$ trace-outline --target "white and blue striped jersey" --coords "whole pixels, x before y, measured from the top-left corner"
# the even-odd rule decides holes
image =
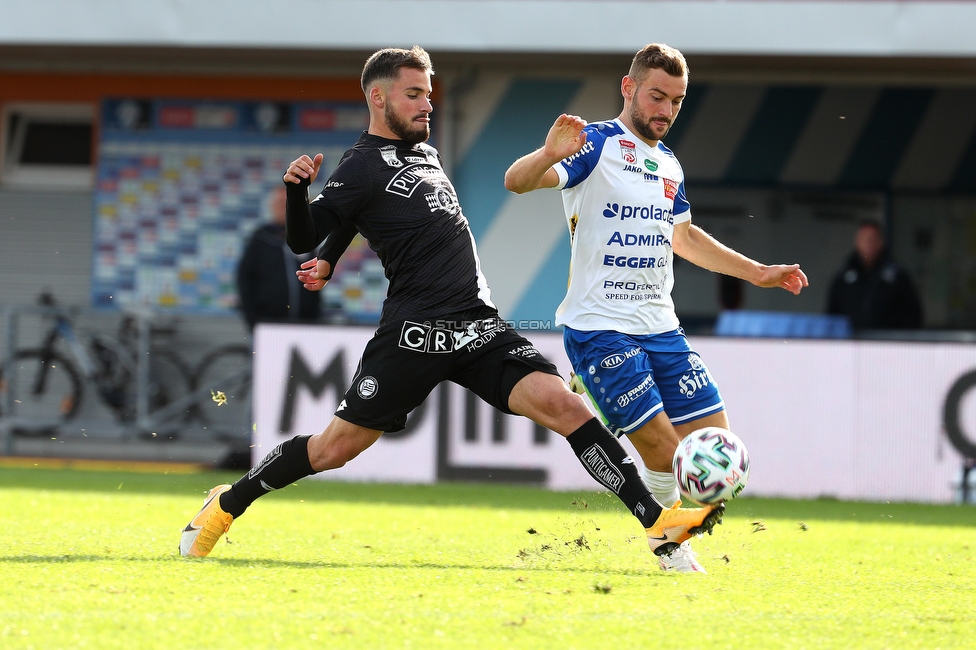
[[[567,293],[556,313],[556,323],[581,331],[610,330],[637,335],[661,333],[676,329],[679,325],[671,295],[673,284],[673,260],[672,239],[674,224],[691,220],[690,206],[685,195],[683,171],[673,153],[661,143],[651,148],[617,120],[589,124],[584,129],[588,138],[581,151],[555,165],[571,237],[571,263]]]

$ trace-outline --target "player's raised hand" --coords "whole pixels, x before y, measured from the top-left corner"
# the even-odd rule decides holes
[[[308,179],[310,183],[315,180],[324,158],[323,154],[319,153],[313,158],[303,155],[291,163],[282,178],[286,182],[300,184],[303,180]]]
[[[548,132],[544,147],[545,156],[552,160],[561,160],[580,151],[586,142],[586,134],[581,131],[588,122],[577,116],[562,114],[556,120]]]
[[[326,278],[331,274],[331,266],[329,262],[317,258],[313,258],[300,264],[300,268],[296,273],[298,278],[305,288],[311,291],[319,291],[327,284],[328,280]]]
[[[769,265],[762,268],[760,279],[758,286],[765,287],[780,287],[796,295],[800,293],[803,287],[808,286],[808,280],[806,275],[800,268],[798,264],[790,265]]]

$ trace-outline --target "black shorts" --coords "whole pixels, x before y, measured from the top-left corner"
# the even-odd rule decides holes
[[[402,430],[411,411],[422,403],[440,382],[449,380],[469,389],[489,404],[506,413],[511,413],[508,404],[510,393],[520,380],[535,370],[558,376],[557,368],[526,339],[510,328],[496,315],[485,318],[483,312],[477,320],[425,321],[396,321],[382,325],[366,346],[354,379],[335,414],[342,419],[367,428],[390,432]]]

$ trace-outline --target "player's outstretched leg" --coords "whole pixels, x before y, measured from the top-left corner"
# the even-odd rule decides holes
[[[231,489],[230,485],[217,485],[210,490],[201,509],[183,530],[180,546],[180,554],[185,557],[204,557],[208,555],[221,536],[228,531],[234,518],[220,507],[220,495]]]
[[[725,508],[725,504],[721,502],[717,504],[692,509],[682,508],[680,499],[669,509],[663,510],[652,526],[645,528],[650,548],[659,557],[672,554],[678,546],[693,536],[706,533],[711,534],[714,526],[721,523]]]

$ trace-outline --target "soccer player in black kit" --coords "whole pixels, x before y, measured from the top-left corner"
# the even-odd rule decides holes
[[[322,154],[293,161],[283,177],[288,191],[287,241],[295,253],[309,252],[328,238],[320,258],[306,263],[297,278],[310,290],[321,289],[351,238],[359,231],[379,255],[390,283],[378,330],[365,348],[356,376],[324,432],[284,441],[236,483],[212,488],[202,508],[182,532],[181,556],[207,556],[221,536],[256,498],[312,474],[343,466],[378,440],[384,431],[402,430],[409,412],[422,403],[439,382],[449,380],[466,387],[503,412],[521,414],[565,437],[593,479],[617,495],[645,528],[650,548],[660,555],[694,535],[709,531],[722,520],[723,504],[696,509],[664,508],[652,497],[627,452],[529,341],[505,325],[490,300],[488,285],[480,270],[474,239],[435,149],[425,143],[429,136],[432,65],[426,51],[416,46],[410,50],[386,49],[374,53],[365,64],[361,79],[370,114],[369,128],[345,155],[319,194],[309,203],[307,190],[322,164]]]

